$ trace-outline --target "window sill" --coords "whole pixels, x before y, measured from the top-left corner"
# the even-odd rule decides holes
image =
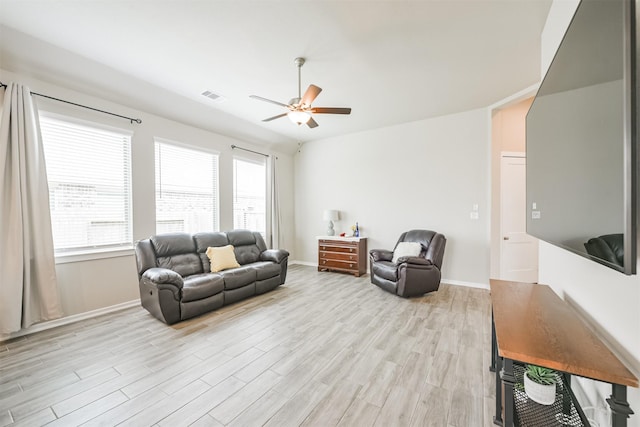
[[[123,247],[107,249],[87,250],[76,252],[72,252],[56,255],[55,260],[55,264],[61,264],[79,262],[92,260],[112,258],[130,256],[134,254],[134,250],[132,246]]]

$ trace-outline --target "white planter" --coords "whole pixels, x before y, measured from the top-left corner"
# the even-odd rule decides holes
[[[546,405],[550,405],[554,403],[555,399],[556,386],[555,384],[549,385],[545,385],[539,384],[530,380],[526,372],[524,376],[524,381],[525,391],[529,398],[536,402],[540,404]]]

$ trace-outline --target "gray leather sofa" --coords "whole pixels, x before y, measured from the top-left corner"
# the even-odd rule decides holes
[[[137,242],[135,248],[141,303],[152,315],[168,324],[172,324],[217,309],[222,306],[271,290],[284,283],[286,278],[289,253],[285,250],[277,249],[267,249],[264,240],[259,233],[246,230],[234,230],[227,232],[206,232],[193,234],[181,233],[160,234]],[[211,273],[209,258],[206,254],[207,248],[224,246],[233,244],[235,256],[241,267],[224,270],[217,273]]]
[[[420,296],[426,293],[438,290],[441,278],[441,271],[446,241],[445,235],[429,230],[412,230],[402,234],[398,240],[395,247],[402,242],[418,242],[421,246],[420,255],[413,257],[401,257],[397,263],[392,262],[394,251],[379,249],[370,250],[370,270],[372,283],[387,291],[403,297],[411,297]]]

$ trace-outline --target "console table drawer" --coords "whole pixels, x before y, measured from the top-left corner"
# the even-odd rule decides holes
[[[319,266],[332,268],[336,268],[346,270],[356,270],[357,266],[357,262],[349,261],[337,260],[333,260],[321,259]]]
[[[330,260],[353,261],[358,261],[358,256],[357,252],[355,253],[330,252],[324,251],[320,250],[320,260]]]
[[[336,252],[353,253],[357,253],[359,248],[355,245],[338,245],[324,244],[320,244],[319,246],[319,250],[324,251]]]

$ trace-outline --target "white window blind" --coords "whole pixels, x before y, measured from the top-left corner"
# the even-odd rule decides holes
[[[255,161],[238,158],[234,158],[233,164],[234,168],[234,188],[233,200],[234,228],[246,229],[259,232],[266,238],[266,160],[259,161]]]
[[[218,201],[218,155],[210,152],[187,148],[163,142],[155,142],[156,186],[156,234],[181,231],[192,233],[204,231],[217,231],[219,226]]]
[[[130,247],[132,243],[131,206],[131,139],[130,134],[42,116],[40,122],[48,179],[53,237],[56,254],[79,252],[104,248]]]

